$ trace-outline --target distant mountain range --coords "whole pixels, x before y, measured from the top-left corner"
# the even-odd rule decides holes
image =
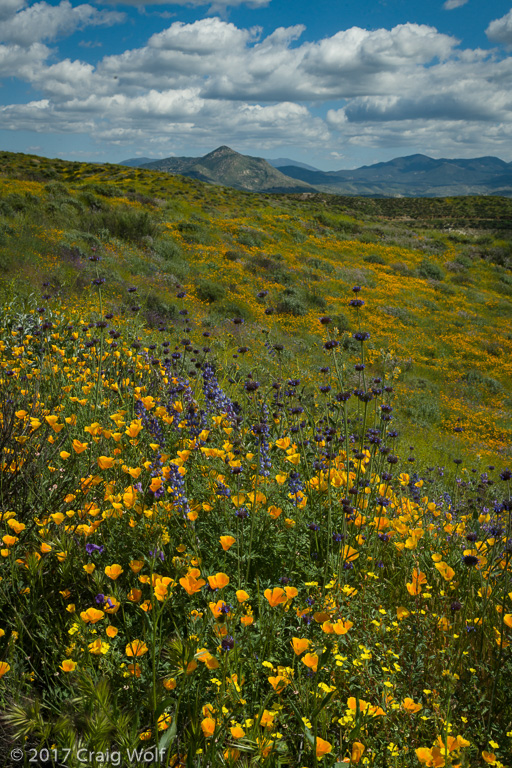
[[[500,195],[512,197],[512,163],[507,163],[495,157],[485,157],[470,159],[433,159],[421,153],[355,169],[324,172],[306,164],[283,158],[269,160],[243,155],[224,145],[203,157],[171,157],[164,159],[135,158],[124,161],[121,165],[164,171],[238,189],[258,192],[305,193],[325,192],[333,194],[381,197],[427,197],[473,195]]]

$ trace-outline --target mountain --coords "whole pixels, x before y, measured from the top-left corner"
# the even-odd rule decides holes
[[[266,158],[267,162],[271,165],[276,168],[280,168],[284,166],[294,166],[312,171],[319,171],[316,167],[287,158],[280,158],[272,159]]]
[[[240,154],[226,146],[222,146],[202,157],[171,157],[142,164],[138,167],[154,170],[166,171],[170,173],[183,175],[203,181],[249,191],[262,192],[285,192],[289,193],[314,192],[310,185],[299,180],[286,176],[263,159]]]
[[[118,164],[133,167],[139,167],[146,163],[153,162],[155,159],[144,157],[137,158],[133,158],[125,160]]]
[[[496,157],[485,157],[469,159],[433,159],[420,153],[350,170],[343,170],[327,172],[307,170],[294,165],[280,167],[281,172],[291,177],[314,186],[321,191],[339,194],[381,196],[418,196],[433,197],[440,196],[496,194],[512,196],[512,163],[507,163]]]
[[[249,191],[291,193],[314,192],[375,197],[443,197],[467,195],[499,195],[512,197],[512,164],[492,156],[467,159],[434,159],[422,154],[415,154],[350,170],[325,171],[285,158],[270,160],[239,154],[225,145],[202,157],[171,157],[160,160],[151,160],[147,158],[134,158],[121,164],[179,174],[207,182]]]

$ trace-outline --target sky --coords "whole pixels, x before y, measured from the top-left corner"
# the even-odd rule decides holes
[[[88,0],[0,0],[0,149],[72,160],[116,163],[135,157],[201,156],[224,144],[241,153],[266,158],[287,157],[326,170],[349,169],[420,152],[435,158],[463,158],[493,155],[512,162],[512,0],[247,0]]]

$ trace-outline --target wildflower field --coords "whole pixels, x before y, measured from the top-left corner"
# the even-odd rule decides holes
[[[376,768],[512,766],[512,563],[511,500],[512,202],[504,199],[390,200],[254,195],[137,169],[74,163],[3,153],[0,180],[0,765],[246,767],[372,766]]]

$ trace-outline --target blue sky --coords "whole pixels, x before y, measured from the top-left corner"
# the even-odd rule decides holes
[[[113,162],[136,156],[202,155],[224,143],[243,153],[271,158],[286,156],[325,169],[351,168],[419,152],[435,157],[469,157],[493,155],[512,162],[512,0],[422,0],[245,0],[191,0],[174,3],[137,0],[0,0],[0,146],[5,150],[88,161]]]

